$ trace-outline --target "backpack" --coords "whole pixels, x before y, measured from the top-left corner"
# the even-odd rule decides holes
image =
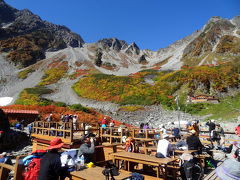
[[[187,179],[196,180],[200,180],[202,178],[203,174],[203,170],[200,164],[196,162],[198,161],[194,159],[193,159],[189,161],[184,161],[183,165],[182,166],[184,173],[185,178]]]
[[[138,173],[132,173],[130,179],[131,180],[144,180],[144,176]]]
[[[32,160],[27,167],[26,173],[25,171],[23,174],[24,180],[36,180],[38,179],[38,175],[40,170],[40,164],[41,158],[33,158]]]
[[[109,179],[109,175],[111,178],[112,179],[114,179],[113,175],[114,176],[118,176],[120,174],[118,169],[114,163],[112,162],[107,162],[107,163],[104,170],[103,169],[102,174],[107,178],[105,179]]]
[[[23,174],[24,180],[38,180],[38,175],[40,170],[40,166],[41,158],[46,152],[46,150],[37,150],[33,152],[32,151],[31,155],[35,156],[35,157],[31,159],[30,164],[29,162],[24,173]]]

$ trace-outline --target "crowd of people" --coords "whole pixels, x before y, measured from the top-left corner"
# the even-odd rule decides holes
[[[201,154],[205,148],[199,137],[200,133],[200,128],[199,121],[192,121],[191,123],[187,123],[186,126],[187,133],[182,134],[181,130],[178,125],[173,125],[169,130],[165,125],[161,125],[156,129],[154,129],[157,147],[156,156],[158,158],[165,158],[174,155],[174,151],[177,149],[184,150],[196,150],[195,154]],[[239,142],[234,142],[230,147],[225,147],[225,135],[224,130],[219,123],[216,123],[213,119],[204,124],[209,128],[208,130],[209,140],[211,144],[210,148],[214,148],[220,150],[224,150],[228,148],[228,158],[216,171],[219,177],[229,177],[233,176],[240,177],[239,173],[240,171],[240,154],[239,150],[240,146]],[[40,170],[38,177],[39,180],[44,179],[57,179],[61,176],[62,177],[68,176],[69,167],[67,167],[68,163],[63,166],[62,157],[60,151],[61,148],[64,144],[60,138],[55,138],[51,141],[46,153],[41,157]],[[74,163],[79,163],[80,159],[83,158],[85,163],[94,162],[95,144],[96,146],[95,137],[90,135],[90,130],[81,137],[81,145],[72,158],[74,159]],[[116,127],[122,132],[122,129],[127,129],[126,123],[122,123],[117,126],[115,121],[104,116],[100,121],[101,127],[106,130],[109,128]],[[60,117],[61,122],[73,122],[73,128],[77,130],[78,116],[76,115],[69,115],[67,114]],[[140,152],[135,143],[134,139],[129,137],[130,138],[126,138],[126,151],[138,153]],[[139,127],[138,136],[144,138],[146,130],[151,130],[152,127],[147,123],[141,123]],[[0,163],[12,164],[9,158],[8,159],[5,152],[0,155]],[[185,155],[181,157],[185,162],[190,162],[194,158],[194,154]],[[236,135],[240,136],[240,124],[235,129]],[[45,120],[48,122],[52,122],[52,113]],[[189,172],[185,171],[185,175],[190,178]],[[173,143],[169,140],[173,138],[176,143],[172,144]],[[223,170],[227,172],[224,175],[222,172]],[[218,145],[214,147],[215,141]]]

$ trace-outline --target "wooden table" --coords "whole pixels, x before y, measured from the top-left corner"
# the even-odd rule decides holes
[[[157,158],[154,156],[150,156],[145,154],[126,152],[118,152],[112,154],[114,162],[119,166],[119,160],[123,160],[127,162],[128,167],[127,171],[128,170],[129,172],[130,162],[140,163],[139,164],[151,165],[157,167],[157,176],[159,179],[160,174],[160,170],[166,179],[167,177],[167,164],[174,161],[178,159],[176,158]],[[117,162],[118,160],[118,164]]]
[[[89,168],[79,171],[74,171],[70,173],[71,177],[71,180],[104,180],[106,179],[104,175],[103,176],[102,171],[105,169],[102,167],[97,166],[95,167]],[[130,173],[126,172],[120,172],[120,174],[119,176],[115,176],[113,177],[117,180],[121,180],[127,178],[131,176]]]
[[[177,154],[181,154],[186,153],[191,154],[199,151],[197,150],[179,150],[177,149],[173,151],[175,152],[173,153]]]

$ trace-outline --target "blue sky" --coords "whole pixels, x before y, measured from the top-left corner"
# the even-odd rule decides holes
[[[5,2],[18,9],[24,9],[26,8],[38,15],[44,20],[46,20],[56,24],[65,25],[73,31],[81,35],[85,42],[95,42],[103,38],[108,38],[115,37],[119,39],[127,41],[129,43],[135,42],[142,49],[146,49],[157,50],[166,47],[172,43],[190,34],[199,29],[213,16],[220,16],[228,19],[240,14],[240,0],[156,0],[42,0],[38,1],[32,0],[5,0]]]

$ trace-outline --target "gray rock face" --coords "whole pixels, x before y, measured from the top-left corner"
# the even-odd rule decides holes
[[[218,42],[221,37],[225,34],[231,34],[235,28],[236,27],[231,21],[231,20],[220,18],[222,17],[215,16],[211,18],[203,28],[201,31],[201,33],[191,42],[188,45],[184,50],[183,52],[183,56],[187,56],[187,55],[199,57],[205,53],[207,53],[213,51],[214,47]],[[237,22],[237,17],[235,21]]]
[[[1,39],[6,39],[6,38],[25,34],[30,33],[34,31],[43,29],[48,31],[52,33],[58,41],[62,39],[68,46],[77,47],[81,47],[85,43],[84,42],[80,35],[77,35],[77,34],[70,31],[67,27],[53,24],[49,22],[45,21],[44,21],[38,16],[34,14],[30,11],[26,9],[22,10],[18,10],[13,8],[8,5],[7,5],[4,1],[0,2],[0,27],[2,28],[0,32],[1,36]]]
[[[232,19],[233,24],[234,24],[238,27],[240,27],[240,16],[237,16]]]
[[[139,55],[140,54],[140,50],[138,46],[137,47],[136,43],[132,43],[131,46],[130,44],[126,51],[127,54],[132,55],[134,54]]]
[[[140,56],[140,57],[138,61],[139,63],[143,64],[147,63],[147,61],[145,57],[145,55],[144,55]]]
[[[126,49],[127,45],[128,46],[127,42],[123,40],[119,40],[115,38],[107,38],[100,40],[97,42],[103,49],[107,50],[111,48],[116,51],[120,51],[121,50]]]
[[[13,8],[8,5],[2,0],[1,2],[0,0],[0,27],[3,24],[13,21],[15,18],[15,12],[17,12],[17,10]]]

